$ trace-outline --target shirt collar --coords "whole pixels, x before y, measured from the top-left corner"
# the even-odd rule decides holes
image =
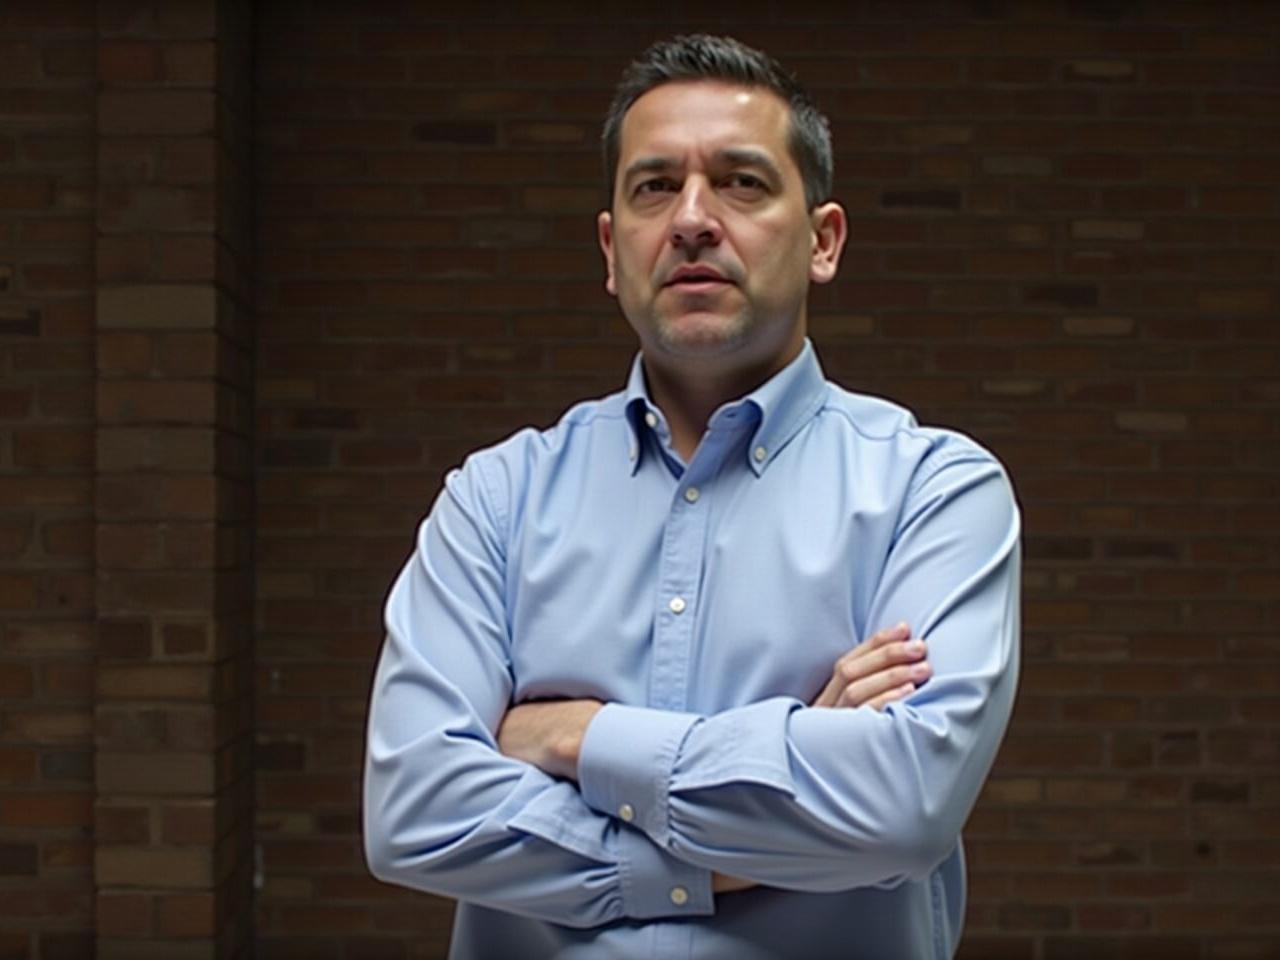
[[[806,337],[800,354],[784,368],[752,392],[717,409],[711,418],[710,429],[716,429],[728,412],[745,408],[754,411],[756,425],[746,452],[748,464],[757,475],[761,475],[779,451],[820,408],[826,395],[826,380],[811,341]],[[666,431],[665,417],[649,396],[643,370],[642,356],[638,354],[632,364],[624,396],[627,423],[630,434],[628,447],[632,474],[637,470],[645,448],[645,432],[655,429]],[[646,422],[650,413],[655,425]]]

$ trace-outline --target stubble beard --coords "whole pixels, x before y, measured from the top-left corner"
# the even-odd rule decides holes
[[[712,310],[685,311],[673,316],[654,310],[651,327],[655,332],[658,346],[669,355],[686,357],[719,356],[733,351],[746,341],[751,327],[749,312],[744,309],[728,315]]]

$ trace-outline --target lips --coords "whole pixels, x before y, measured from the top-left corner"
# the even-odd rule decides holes
[[[697,264],[679,266],[670,275],[664,285],[670,287],[706,288],[712,286],[731,283],[729,279],[713,267]]]

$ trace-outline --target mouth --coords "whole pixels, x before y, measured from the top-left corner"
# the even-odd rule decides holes
[[[664,284],[665,287],[692,292],[703,292],[718,289],[731,284],[730,280],[712,268],[699,266],[685,266],[677,269]]]

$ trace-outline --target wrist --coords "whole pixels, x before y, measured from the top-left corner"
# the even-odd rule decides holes
[[[578,766],[582,747],[590,722],[604,705],[594,700],[578,700],[566,702],[567,714],[566,721],[554,743],[550,745],[551,762],[561,776],[578,781]]]

